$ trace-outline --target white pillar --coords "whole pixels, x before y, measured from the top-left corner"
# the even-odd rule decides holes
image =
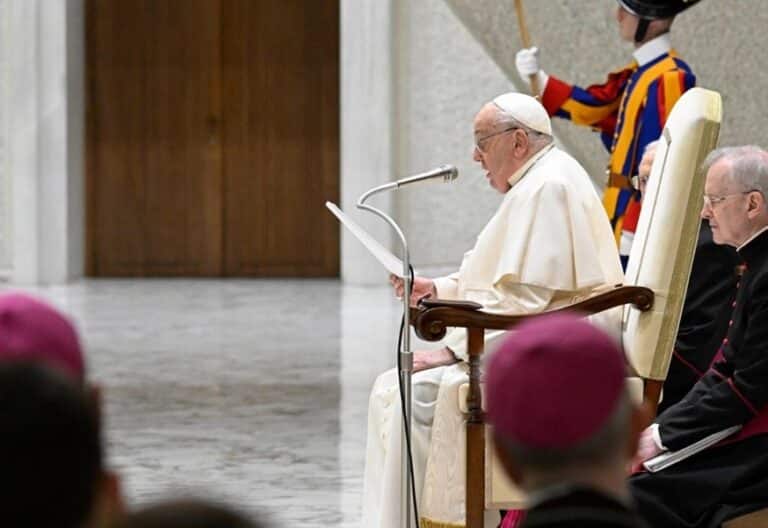
[[[12,282],[22,284],[57,284],[81,275],[83,258],[83,132],[84,14],[82,0],[4,0],[5,30],[3,64],[8,73],[4,108],[7,113],[7,167],[12,189]]]
[[[10,74],[8,66],[10,42],[8,35],[9,20],[8,14],[8,4],[6,0],[0,0],[0,276],[4,279],[10,274],[12,253],[11,197],[12,188],[9,175],[8,164],[9,123],[8,116],[9,101],[7,96],[10,79]]]
[[[349,213],[387,247],[393,238],[389,227],[381,220],[354,208],[357,198],[367,189],[392,180],[396,161],[394,135],[395,112],[394,53],[394,0],[341,0],[341,204],[342,208]],[[341,242],[341,273],[344,281],[353,284],[383,284],[387,273],[370,257],[357,240],[342,231]],[[389,213],[393,201],[389,195],[373,197],[371,204]]]
[[[84,273],[85,261],[85,130],[85,13],[84,0],[66,0],[66,58],[67,70],[66,75],[67,109],[66,115],[67,127],[67,217],[66,279],[70,280],[82,277]]]

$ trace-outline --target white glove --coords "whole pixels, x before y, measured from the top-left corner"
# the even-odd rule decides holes
[[[538,56],[540,50],[536,47],[520,49],[517,53],[515,59],[515,64],[518,72],[521,78],[529,82],[532,75],[538,76],[539,89],[543,91],[546,85],[548,78],[547,74],[540,68]]]
[[[537,47],[532,47],[530,48],[523,48],[517,52],[515,60],[516,67],[521,78],[526,79],[530,76],[536,74],[541,70],[538,59],[539,51]]]

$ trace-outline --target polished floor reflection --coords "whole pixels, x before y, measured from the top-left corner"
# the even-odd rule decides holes
[[[293,280],[88,280],[65,286],[34,289],[74,316],[86,343],[91,378],[104,387],[110,462],[123,476],[124,490],[131,505],[185,493],[221,498],[248,510],[268,512],[274,526],[359,526],[368,391],[377,373],[394,365],[396,334],[401,307],[388,288],[345,287],[337,281]]]

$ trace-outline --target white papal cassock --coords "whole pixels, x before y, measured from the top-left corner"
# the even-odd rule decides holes
[[[548,146],[534,156],[509,179],[511,189],[506,193],[498,210],[480,234],[473,249],[465,254],[460,270],[455,274],[434,280],[439,298],[469,300],[481,303],[487,312],[509,314],[536,313],[573,303],[590,295],[594,290],[620,283],[623,277],[614,237],[603,206],[586,172],[571,156],[553,146]],[[422,524],[428,526],[464,526],[465,438],[464,418],[458,407],[458,387],[467,380],[465,362],[415,373],[413,377],[414,416],[412,445]],[[368,528],[400,528],[401,415],[396,370],[390,370],[378,377],[370,396],[362,526]],[[466,361],[466,330],[453,328],[442,343]],[[620,311],[602,314],[597,322],[618,336]],[[487,512],[486,526],[496,526],[500,520],[497,512]],[[492,344],[503,332],[486,332],[486,344]]]

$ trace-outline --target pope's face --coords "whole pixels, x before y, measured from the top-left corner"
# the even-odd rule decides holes
[[[513,151],[518,134],[525,134],[520,128],[505,128],[498,123],[497,114],[494,105],[486,105],[478,114],[475,119],[474,128],[475,146],[473,156],[474,161],[479,162],[486,174],[485,175],[491,187],[503,194],[510,190],[509,178],[523,165],[515,157]]]

